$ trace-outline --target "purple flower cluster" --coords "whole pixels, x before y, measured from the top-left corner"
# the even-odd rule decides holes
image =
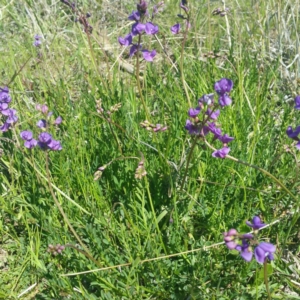
[[[26,130],[21,132],[20,134],[21,138],[25,141],[24,146],[29,149],[31,149],[37,146],[38,146],[43,150],[50,150],[55,151],[62,150],[61,142],[54,139],[53,139],[52,135],[46,131],[51,125],[57,125],[61,124],[62,120],[60,116],[56,118],[53,122],[50,122],[50,118],[52,117],[53,113],[54,112],[48,112],[49,108],[45,105],[41,105],[39,103],[36,107],[36,109],[46,116],[47,116],[46,119],[41,119],[37,122],[37,126],[41,129],[43,130],[43,132],[39,134],[38,138],[37,140],[33,138],[33,133],[30,131]]]
[[[220,114],[220,110],[216,109],[218,105],[222,108],[225,106],[230,105],[232,101],[229,94],[233,86],[233,82],[230,79],[224,78],[214,84],[214,88],[217,93],[219,97],[218,104],[214,102],[214,94],[207,94],[202,96],[198,101],[198,107],[189,109],[188,114],[190,118],[186,122],[185,128],[191,135],[195,135],[200,137],[205,136],[210,132],[214,135],[214,140],[218,140],[222,142],[223,146],[222,148],[213,152],[211,156],[218,158],[225,158],[228,153],[229,153],[230,149],[227,144],[235,139],[227,134],[222,134],[222,130],[218,127],[215,122]],[[200,119],[200,113],[202,117]]]
[[[8,87],[1,88],[0,86],[0,113],[6,118],[4,123],[0,128],[1,131],[4,132],[8,131],[8,130],[18,119],[18,117],[16,115],[16,110],[14,109],[9,108],[9,103],[11,102],[11,98],[10,96]]]
[[[289,138],[293,139],[293,140],[297,141],[296,148],[300,150],[300,140],[298,136],[300,133],[300,126],[297,126],[294,131],[292,127],[293,126],[289,126],[286,131],[287,134]],[[300,110],[300,95],[299,95],[295,97],[294,102],[295,100],[295,104],[294,108],[298,110]]]
[[[235,250],[239,251],[241,256],[245,261],[250,262],[253,256],[253,252],[256,260],[258,263],[263,264],[268,257],[269,261],[274,259],[274,254],[276,250],[276,246],[270,243],[264,242],[257,242],[257,230],[267,225],[262,223],[260,218],[256,215],[251,222],[247,221],[246,224],[254,229],[254,234],[239,234],[236,229],[231,229],[223,234],[224,236],[224,240],[226,245],[229,250]],[[253,251],[253,246],[256,246]]]
[[[131,57],[135,55],[141,51],[144,59],[149,62],[152,62],[156,54],[156,50],[148,50],[143,48],[141,44],[141,38],[143,34],[149,35],[153,35],[157,34],[159,30],[158,26],[150,22],[144,22],[145,18],[149,15],[147,10],[148,6],[147,1],[141,1],[137,6],[137,11],[133,11],[129,16],[128,19],[136,22],[132,26],[131,32],[124,37],[119,37],[118,40],[121,46],[130,46],[129,56]],[[164,5],[161,3],[153,8],[152,19],[157,12],[159,6]],[[138,43],[133,43],[133,39],[136,35],[138,38]]]

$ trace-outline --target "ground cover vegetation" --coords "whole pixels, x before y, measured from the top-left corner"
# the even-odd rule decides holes
[[[0,299],[300,299],[299,218],[300,79],[299,0],[195,1],[106,1],[2,0],[0,7],[0,111],[1,115],[0,130]]]

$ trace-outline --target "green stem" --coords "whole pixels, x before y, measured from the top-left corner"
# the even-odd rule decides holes
[[[195,147],[197,142],[197,138],[196,137],[193,141],[193,143],[189,152],[189,154],[186,165],[185,171],[182,182],[180,187],[180,191],[182,191],[187,175],[188,170],[190,162],[192,157],[193,151]]]
[[[266,288],[266,289],[268,296],[268,300],[271,300],[271,296],[269,288],[268,277],[267,262],[267,261],[265,258],[264,265],[264,280]]]
[[[139,34],[139,37],[137,47],[137,51],[135,55],[136,55],[136,77],[137,85],[140,97],[144,108],[147,120],[150,121],[150,115],[147,108],[143,95],[140,83],[140,78],[139,76],[140,70],[139,51],[141,43],[141,34]]]
[[[181,78],[185,93],[188,101],[189,107],[191,107],[191,104],[188,91],[187,89],[187,85],[185,79],[183,68],[184,53],[184,49],[187,38],[188,30],[189,18],[187,18],[186,23],[187,21],[186,29],[184,33],[181,49],[180,66]]]

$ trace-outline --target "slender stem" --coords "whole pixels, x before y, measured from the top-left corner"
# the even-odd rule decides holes
[[[187,175],[188,170],[191,158],[192,158],[193,151],[195,147],[197,142],[197,138],[196,137],[193,141],[193,143],[190,150],[186,165],[185,171],[182,182],[180,187],[180,191],[182,191]]]
[[[185,80],[183,68],[184,53],[184,49],[187,38],[189,22],[189,18],[187,18],[186,23],[187,21],[186,28],[186,29],[184,33],[181,49],[181,55],[180,66],[181,78],[184,89],[188,102],[188,103],[191,108],[191,104],[188,91],[187,89],[187,85]]]
[[[10,80],[6,85],[7,86],[9,86],[22,71],[27,64],[31,59],[33,57],[29,57],[21,67],[19,70],[15,71],[15,72]]]
[[[139,34],[137,47],[137,51],[135,55],[136,55],[136,77],[137,85],[140,97],[144,108],[147,120],[150,121],[150,115],[147,108],[143,95],[142,90],[140,83],[139,72],[140,74],[140,65],[139,56],[141,41],[141,34]]]
[[[53,199],[56,205],[64,219],[70,230],[73,234],[77,240],[84,250],[86,256],[89,258],[99,266],[101,266],[101,264],[95,260],[88,249],[84,244],[80,238],[77,234],[75,230],[71,224],[68,218],[59,202],[56,197],[52,187],[50,178],[49,161],[49,154],[46,150],[46,156],[45,154],[46,160],[46,170],[48,182],[48,186]]]
[[[268,296],[268,300],[271,300],[271,296],[269,288],[268,277],[267,262],[267,261],[265,258],[264,265],[264,280],[266,288],[266,289]]]

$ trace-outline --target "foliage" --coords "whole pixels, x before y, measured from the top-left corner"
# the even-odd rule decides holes
[[[273,299],[299,299],[299,179],[299,151],[286,134],[287,126],[299,126],[299,112],[294,109],[294,97],[299,94],[299,1],[235,1],[219,2],[191,0],[181,9],[177,0],[166,1],[154,18],[160,32],[145,37],[143,47],[156,50],[156,55],[146,60],[128,56],[128,51],[119,45],[118,38],[127,34],[132,22],[126,18],[136,8],[130,1],[78,1],[74,7],[58,1],[3,1],[0,13],[1,87],[8,86],[11,99],[9,107],[15,110],[11,116],[4,115],[1,124],[10,119],[13,125],[0,135],[0,270],[0,299],[108,299],[266,299],[266,290],[263,272],[254,260],[247,264],[235,251],[230,251],[222,244],[223,234],[233,227],[244,233],[250,231],[244,222],[256,216],[273,225],[260,231],[260,239],[270,241],[276,245],[275,260],[268,265],[269,288]],[[188,110],[196,105],[200,97],[213,91],[214,84],[222,78],[229,78],[234,82],[230,95],[232,103],[223,110],[218,119],[223,131],[235,138],[230,143],[230,155],[248,164],[241,164],[233,160],[212,157],[212,150],[205,144],[194,140],[185,128]],[[44,126],[35,126],[41,118],[41,105],[46,105],[55,117],[61,116],[63,122],[51,127],[51,134],[62,149],[49,144],[43,151],[37,146],[27,150],[19,133],[30,130],[37,139]],[[120,267],[69,276],[65,275],[124,264]],[[183,30],[173,35],[170,28],[179,22]],[[190,26],[183,27],[185,19],[176,17],[185,10]]]

